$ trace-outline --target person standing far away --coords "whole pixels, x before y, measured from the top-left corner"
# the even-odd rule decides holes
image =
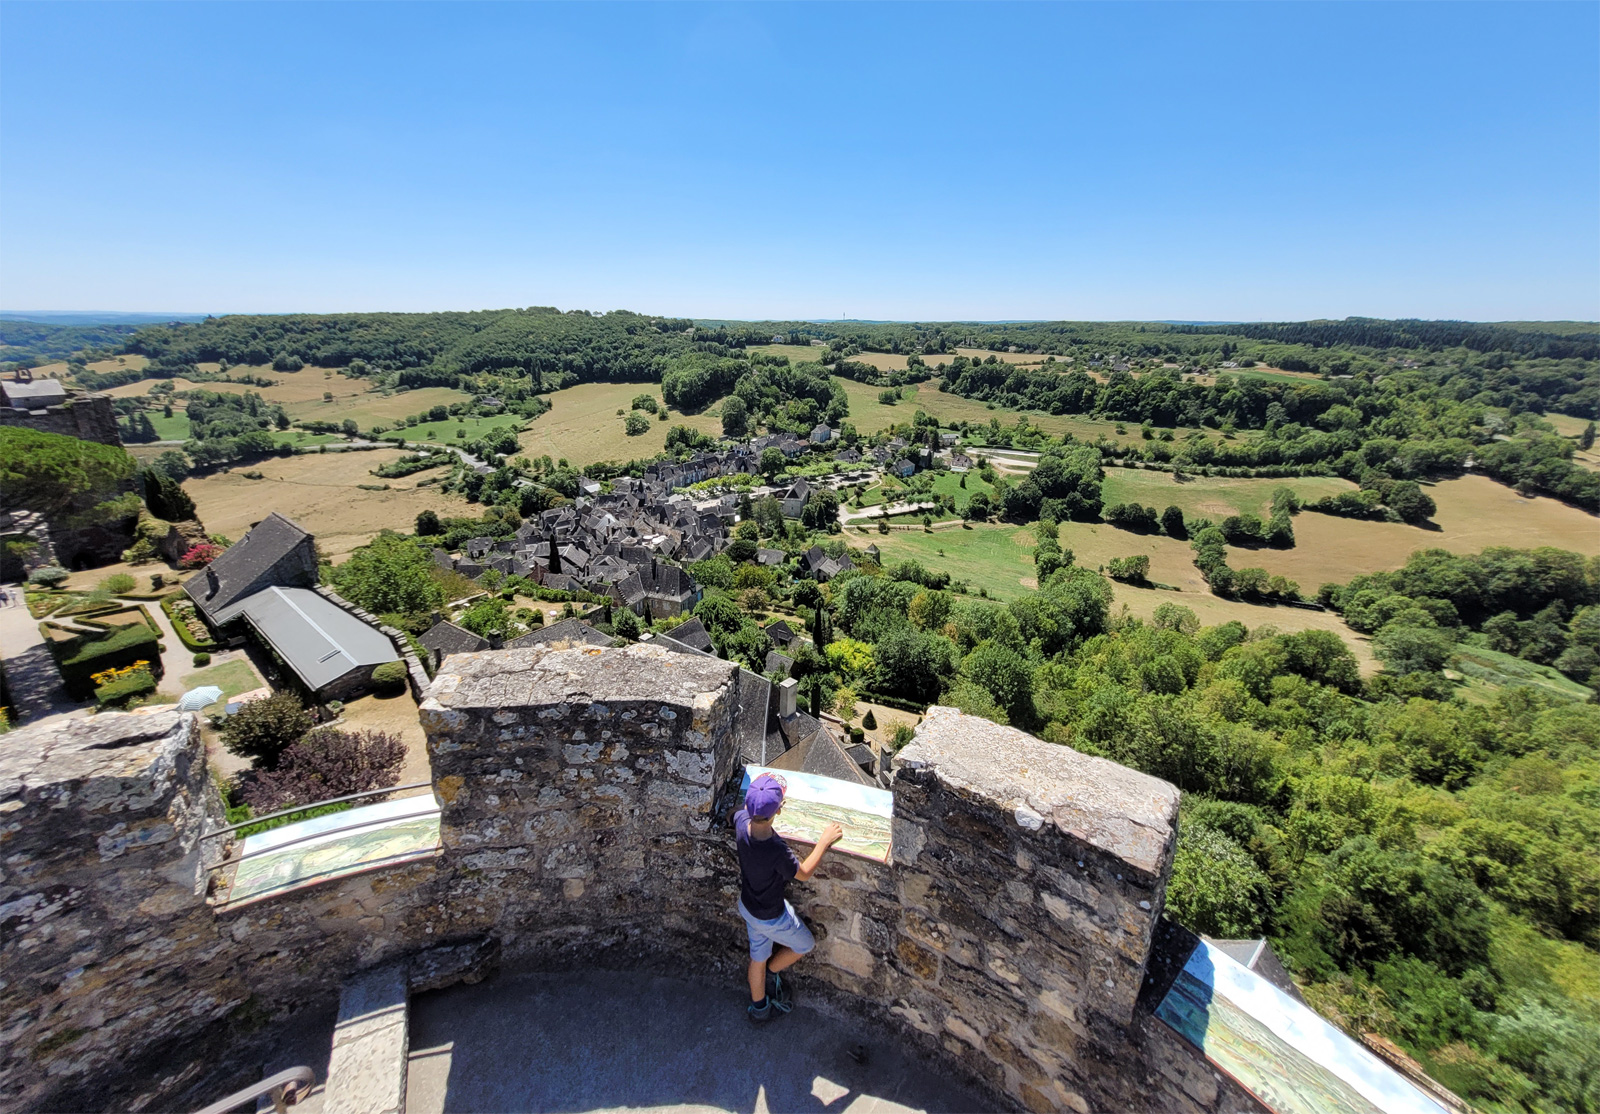
[[[790,879],[806,881],[812,877],[828,849],[842,838],[843,830],[837,823],[829,823],[803,863],[774,829],[774,820],[782,809],[786,787],[781,779],[769,773],[755,777],[745,794],[745,807],[734,816],[741,881],[738,909],[747,926],[750,960],[748,970],[750,1000],[747,1013],[752,1023],[761,1024],[792,1009],[791,987],[781,974],[814,948],[815,939],[785,897],[785,888]]]

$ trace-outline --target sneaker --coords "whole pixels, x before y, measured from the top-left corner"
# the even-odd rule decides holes
[[[779,1004],[786,1013],[792,1004],[792,985],[782,978],[781,974],[768,974],[766,987],[769,1001]]]
[[[752,1024],[761,1024],[770,1020],[774,1015],[772,1000],[769,995],[767,1005],[759,1008],[752,1002],[747,1005],[747,1015]]]

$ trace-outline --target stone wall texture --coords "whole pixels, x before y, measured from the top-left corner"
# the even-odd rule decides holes
[[[493,651],[447,657],[422,706],[436,793],[443,806],[441,855],[226,911],[207,905],[197,835],[217,806],[202,772],[193,721],[175,713],[100,716],[49,741],[22,731],[5,739],[38,756],[25,770],[7,760],[0,789],[0,952],[6,971],[0,990],[0,1108],[149,1109],[171,1101],[200,1071],[198,1052],[331,998],[348,975],[419,955],[501,954],[507,962],[548,968],[653,967],[739,979],[745,961],[737,869],[727,818],[739,777],[733,728],[737,666],[641,646]],[[811,883],[791,886],[791,896],[818,936],[818,952],[796,969],[803,990],[865,1012],[986,1087],[998,1106],[1037,1110],[1256,1110],[1255,1102],[1138,1004],[1176,834],[1177,792],[1168,784],[949,709],[934,709],[894,763],[895,853],[889,865],[831,854]]]
[[[0,406],[0,425],[23,426],[45,432],[65,435],[109,445],[122,445],[120,432],[110,396],[92,394],[72,397],[64,404],[32,410]]]

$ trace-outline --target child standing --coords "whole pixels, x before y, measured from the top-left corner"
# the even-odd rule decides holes
[[[827,850],[843,836],[841,825],[829,823],[807,859],[802,863],[774,829],[773,821],[782,808],[785,792],[784,782],[769,773],[755,777],[745,795],[745,808],[735,814],[734,820],[741,875],[739,910],[747,926],[750,959],[748,977],[751,1002],[747,1012],[752,1023],[762,1023],[791,1009],[789,990],[780,973],[814,948],[814,937],[784,896],[789,879],[810,880]]]

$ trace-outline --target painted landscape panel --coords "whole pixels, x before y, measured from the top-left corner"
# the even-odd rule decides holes
[[[435,853],[440,845],[440,808],[431,794],[335,812],[246,837],[230,886],[219,897],[230,906]]]
[[[1387,1065],[1308,1008],[1202,940],[1155,1013],[1277,1114],[1443,1114],[1443,1108]]]
[[[892,793],[835,779],[800,772],[747,765],[744,781],[744,788],[757,776],[767,772],[781,778],[786,785],[785,803],[775,825],[779,836],[814,844],[828,823],[836,822],[844,829],[844,836],[834,849],[879,862],[887,862],[891,848]]]

